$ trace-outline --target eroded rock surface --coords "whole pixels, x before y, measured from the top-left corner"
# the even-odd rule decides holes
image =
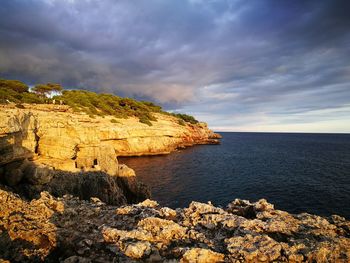
[[[39,196],[41,191],[47,191],[56,196],[71,194],[86,199],[97,197],[108,204],[117,205],[139,202],[150,197],[150,191],[146,186],[138,181],[133,170],[124,165],[118,165],[117,156],[164,154],[172,151],[176,148],[205,143],[217,143],[218,135],[214,134],[204,123],[180,125],[176,117],[154,113],[158,120],[150,126],[139,122],[138,118],[121,119],[116,122],[110,122],[114,117],[110,116],[100,117],[91,117],[83,113],[73,113],[69,107],[57,105],[25,105],[20,109],[10,105],[0,105],[0,183],[10,186],[13,190],[27,198],[31,199]]]
[[[66,194],[70,194],[78,197],[82,199],[88,200],[92,197],[97,197],[107,204],[116,205],[139,202],[151,196],[149,188],[145,185],[137,180],[135,173],[133,170],[125,165],[119,165],[121,172],[113,176],[101,171],[73,172],[57,170],[52,167],[24,159],[21,161],[16,161],[6,165],[3,173],[0,172],[0,183],[7,185],[15,192],[28,199],[39,198],[41,191],[47,191],[55,196],[62,196]]]
[[[174,210],[169,208],[159,206],[157,202],[148,199],[139,204],[117,207],[107,205],[97,198],[93,198],[89,201],[82,201],[75,197],[54,198],[46,192],[41,193],[41,197],[29,203],[8,191],[0,190],[0,259],[16,262],[35,261],[60,262],[350,262],[350,222],[339,216],[326,218],[304,213],[296,215],[274,209],[273,205],[264,200],[253,203],[242,200],[235,200],[225,209],[193,201],[188,208]]]
[[[139,122],[138,118],[118,119],[117,123],[110,121],[115,117],[109,116],[101,117],[97,116],[93,118],[83,113],[72,113],[68,106],[42,105],[24,105],[24,109],[20,109],[0,104],[0,166],[20,159],[31,158],[42,164],[48,165],[60,170],[75,172],[82,171],[101,171],[111,175],[118,174],[118,164],[115,156],[128,156],[162,154],[171,152],[180,147],[206,143],[217,143],[220,136],[212,132],[205,123],[180,125],[175,117],[162,114],[154,113],[157,120],[150,126]]]

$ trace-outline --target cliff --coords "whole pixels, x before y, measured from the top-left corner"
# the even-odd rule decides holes
[[[207,128],[206,123],[180,125],[176,117],[158,113],[153,113],[158,120],[152,122],[152,127],[139,122],[138,118],[115,119],[111,116],[99,117],[100,116],[91,117],[84,113],[73,113],[68,106],[42,105],[25,105],[23,109],[7,106],[1,106],[0,119],[0,139],[3,153],[0,160],[0,165],[14,160],[31,156],[40,163],[52,165],[56,168],[72,171],[85,170],[104,170],[111,174],[115,173],[116,167],[106,164],[117,156],[130,156],[160,154],[168,153],[180,147],[206,143],[218,143],[216,134]],[[4,141],[11,145],[4,149]]]
[[[108,206],[95,197],[86,202],[71,196],[56,199],[46,192],[42,192],[39,199],[27,202],[10,192],[0,189],[0,202],[2,206],[0,212],[0,261],[23,262],[44,261],[51,262],[200,262],[339,262],[350,262],[350,222],[339,216],[325,218],[305,213],[295,215],[275,209],[273,205],[263,200],[253,203],[242,200],[235,200],[224,209],[208,204],[193,202],[186,208],[176,210],[159,206],[156,201],[147,200],[138,204],[119,207]]]
[[[13,105],[1,105],[0,118],[0,182],[12,187],[15,191],[29,198],[37,197],[41,191],[47,191],[58,196],[65,194],[73,194],[85,199],[95,196],[108,203],[118,205],[142,200],[150,196],[147,187],[138,182],[132,169],[118,165],[117,156],[160,154],[168,153],[180,147],[206,143],[218,143],[217,136],[204,123],[180,125],[178,119],[173,116],[159,113],[153,113],[157,120],[152,122],[152,126],[141,123],[138,118],[134,117],[116,119],[111,116],[90,116],[85,113],[74,113],[70,107],[62,105],[35,104],[23,104],[20,109]]]

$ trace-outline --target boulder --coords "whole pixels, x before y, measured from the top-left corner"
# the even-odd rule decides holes
[[[277,242],[266,235],[259,235],[255,236],[248,234],[245,236],[232,237],[224,241],[227,243],[227,249],[230,253],[231,258],[238,260],[238,259],[243,258],[247,261],[252,262],[271,262],[276,260],[281,257],[282,250],[282,246]]]
[[[118,170],[118,174],[116,178],[119,186],[123,191],[124,194],[129,202],[130,203],[136,203],[146,199],[147,198],[151,197],[151,193],[149,187],[142,183],[143,182],[138,181],[135,173],[133,169],[130,168],[124,164],[120,164]]]
[[[128,165],[122,164],[120,164],[118,168],[118,176],[121,177],[135,177],[136,175],[135,171],[127,166]]]
[[[132,242],[125,244],[124,249],[122,250],[125,254],[127,256],[134,259],[140,259],[144,257],[144,256],[148,256],[151,252],[151,244],[148,242],[143,241],[140,241],[136,242]]]
[[[22,159],[24,160],[20,160],[12,162],[7,164],[2,167],[5,181],[10,186],[15,186],[19,184],[25,176],[25,171],[30,164],[32,164],[26,159]]]
[[[31,163],[33,164],[28,165],[24,171],[26,180],[31,184],[34,185],[43,185],[49,183],[53,177],[53,172],[51,168],[44,165],[39,164],[35,164]]]
[[[224,256],[223,254],[214,252],[208,249],[197,248],[193,248],[189,250],[182,256],[181,263],[190,263],[194,262],[201,263],[213,263],[224,262]]]

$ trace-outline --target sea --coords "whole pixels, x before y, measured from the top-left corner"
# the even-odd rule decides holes
[[[158,201],[161,205],[173,208],[188,206],[191,201],[207,202],[211,201],[214,205],[224,207],[236,198],[256,201],[262,198],[275,205],[275,208],[293,213],[300,213],[305,212],[325,216],[336,214],[350,219],[350,134],[313,134],[291,133],[256,133],[226,132],[220,133],[223,137],[220,145],[199,145],[174,152],[168,155],[119,158],[119,162],[125,164],[134,169],[139,179],[151,188],[152,198]]]

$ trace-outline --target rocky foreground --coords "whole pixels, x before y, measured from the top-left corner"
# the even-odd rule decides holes
[[[106,205],[97,198],[86,201],[67,195],[61,198],[55,198],[43,191],[39,199],[28,202],[23,200],[18,196],[6,190],[0,190],[0,259],[15,262],[42,261],[55,262],[209,262],[350,262],[350,222],[339,216],[325,218],[305,213],[296,215],[274,209],[273,205],[263,200],[253,203],[242,200],[235,200],[224,209],[208,204],[193,202],[187,208],[175,210],[159,206],[156,201],[147,200],[138,204],[118,207]]]

